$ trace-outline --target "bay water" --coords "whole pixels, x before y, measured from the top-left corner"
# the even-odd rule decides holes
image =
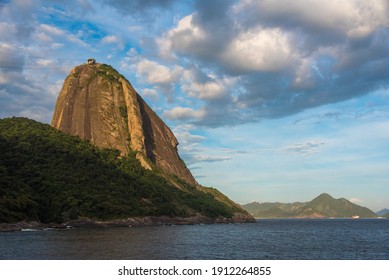
[[[185,225],[179,226],[156,226],[117,228],[84,228],[60,230],[21,231],[15,232],[0,232],[0,259],[80,260],[89,259],[105,260],[114,259],[160,260],[183,259],[196,260],[213,259],[240,260],[251,259],[315,260],[354,260],[358,259],[373,260],[389,260],[389,219],[269,219],[256,221],[258,223],[238,224]]]

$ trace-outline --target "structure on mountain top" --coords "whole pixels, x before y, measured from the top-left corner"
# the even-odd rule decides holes
[[[52,121],[52,126],[64,132],[90,141],[97,146],[119,150],[122,157],[134,151],[138,159],[145,169],[160,169],[166,173],[174,175],[192,185],[198,185],[191,173],[179,156],[177,148],[178,141],[170,129],[145,102],[128,81],[128,80],[109,65],[96,63],[95,59],[89,58],[87,63],[73,68],[68,76],[58,97]]]
[[[94,65],[96,62],[97,61],[93,58],[89,58],[87,61],[87,64],[90,65]]]

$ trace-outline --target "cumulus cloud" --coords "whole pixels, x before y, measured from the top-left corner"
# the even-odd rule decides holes
[[[139,61],[136,67],[137,72],[141,75],[145,77],[148,82],[152,84],[167,84],[171,83],[176,82],[179,76],[182,71],[182,67],[175,66],[171,69],[154,61],[151,61],[147,59],[142,59],[144,60]]]
[[[167,92],[171,102],[174,88],[179,88],[182,93],[180,98],[185,101],[185,97],[214,102],[228,98],[232,88],[236,81],[235,78],[226,76],[222,77],[215,76],[213,73],[206,73],[201,69],[195,65],[187,66],[186,68],[173,63],[165,63],[148,59],[141,55],[134,49],[130,49],[127,54],[128,55],[122,62],[122,67],[134,70],[139,78],[145,82],[154,86],[153,90]],[[147,94],[151,92],[146,92]]]
[[[197,98],[203,100],[219,100],[226,97],[228,93],[235,83],[235,79],[230,77],[216,77],[205,73],[200,69],[196,67],[192,67],[184,71],[183,79],[181,89],[190,97]]]
[[[278,28],[267,28],[259,27],[257,28],[239,33],[228,45],[225,51],[221,55],[221,62],[229,68],[231,72],[236,72],[241,73],[255,71],[279,71],[289,66],[293,61],[293,48],[290,43],[287,34]]]
[[[172,101],[175,87],[178,85],[182,77],[184,70],[181,66],[173,64],[163,64],[157,61],[151,60],[138,53],[136,49],[132,48],[126,53],[126,56],[121,60],[120,65],[121,68],[135,73],[140,82],[147,84],[148,88],[144,93],[155,100],[157,96],[157,92],[163,93],[169,101]]]
[[[220,84],[209,81],[201,83],[192,82],[182,87],[191,97],[207,101],[204,108],[219,107],[213,102],[211,97],[218,97],[224,87],[221,79],[236,77],[240,81],[232,87],[228,103],[221,104],[219,108],[227,108],[231,114],[225,114],[225,118],[212,117],[208,124],[213,126],[224,125],[224,121],[229,118],[231,124],[256,120],[263,118],[276,118],[293,114],[314,107],[345,100],[369,93],[389,86],[389,72],[384,70],[389,68],[389,55],[386,51],[389,47],[389,20],[387,16],[389,10],[387,2],[383,0],[369,1],[318,1],[314,0],[306,1],[265,1],[242,0],[237,2],[227,1],[201,1],[196,2],[195,11],[179,20],[176,25],[156,40],[159,47],[161,57],[177,61],[190,59],[202,69],[212,69]],[[209,92],[209,97],[200,93]]]
[[[259,21],[265,21],[269,24],[291,28],[299,27],[304,29],[304,32],[325,34],[332,37],[329,33],[335,33],[335,35],[345,35],[351,38],[360,38],[370,35],[375,29],[388,25],[388,19],[387,15],[388,9],[388,5],[385,0],[363,1],[348,0],[339,2],[335,0],[324,1],[308,0],[299,0],[263,1],[245,0],[240,2],[234,7],[237,13],[244,13],[248,24],[252,24]]]
[[[189,55],[193,54],[200,55],[205,55],[211,50],[207,48],[207,37],[204,30],[198,26],[193,23],[193,15],[189,15],[181,19],[178,23],[176,27],[171,30],[162,38],[158,38],[157,41],[160,48],[161,54],[164,58],[171,58],[173,53],[174,52]]]
[[[337,1],[301,0],[260,1],[248,0],[227,1],[219,0],[212,1],[204,0],[185,3],[169,0],[161,1],[151,0],[141,1],[105,0],[41,1],[13,1],[3,5],[0,11],[0,41],[4,50],[7,44],[18,51],[9,56],[3,55],[3,66],[10,64],[18,66],[13,70],[3,68],[0,82],[8,93],[11,81],[24,81],[27,89],[32,78],[21,73],[33,56],[41,58],[32,62],[35,67],[57,67],[60,61],[48,56],[94,55],[113,58],[122,56],[121,69],[137,78],[136,85],[152,100],[157,100],[157,94],[162,93],[168,98],[170,110],[165,110],[164,115],[173,120],[184,120],[197,125],[216,127],[258,121],[264,118],[277,118],[294,114],[310,108],[354,98],[389,86],[389,22],[387,1],[381,0],[368,1],[352,0]],[[106,8],[108,16],[118,16],[109,21],[104,18],[105,11],[93,7]],[[125,45],[133,45],[126,57],[123,53]],[[146,23],[154,19],[162,26],[157,26]],[[14,84],[12,92],[17,92]],[[39,87],[35,82],[32,88]]]

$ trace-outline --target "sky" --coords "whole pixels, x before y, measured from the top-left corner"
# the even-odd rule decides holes
[[[238,203],[309,201],[325,191],[336,198],[343,197],[376,211],[389,207],[389,48],[389,4],[387,0],[277,0],[181,0],[72,0],[0,0],[0,118],[22,116],[50,124],[56,100],[64,80],[73,66],[82,64],[89,58],[111,65],[127,78],[138,92],[173,131],[180,142],[179,153],[200,184],[217,188]]]

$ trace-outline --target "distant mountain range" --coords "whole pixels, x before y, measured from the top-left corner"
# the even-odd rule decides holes
[[[385,208],[375,213],[379,216],[384,217],[385,217],[389,218],[389,209]]]
[[[301,202],[289,203],[261,203],[255,202],[244,205],[241,206],[244,209],[256,218],[333,218],[350,218],[354,217],[363,218],[376,218],[377,214],[367,208],[355,204],[344,198],[336,199],[329,195],[330,194],[323,193],[311,201],[302,203]]]

